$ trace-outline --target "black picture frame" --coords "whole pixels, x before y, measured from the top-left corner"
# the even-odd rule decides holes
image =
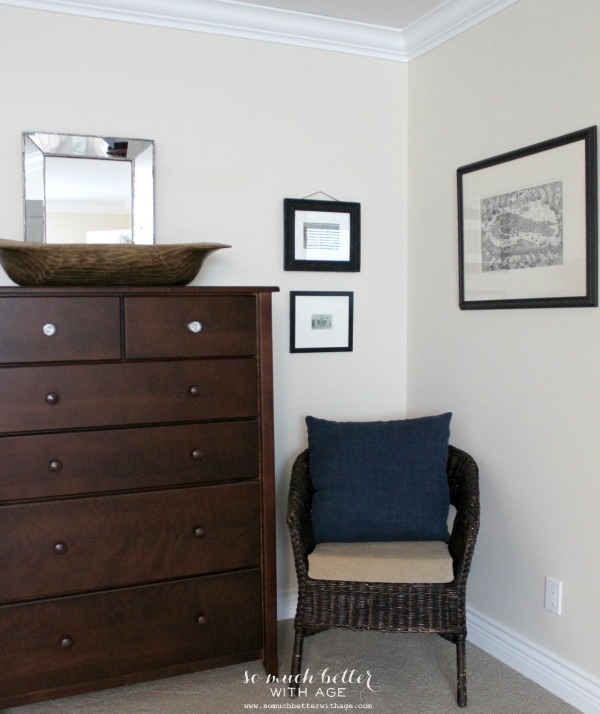
[[[459,305],[461,310],[512,308],[598,307],[597,150],[597,127],[591,127],[461,167],[457,171],[459,258]]]
[[[284,269],[291,271],[315,271],[360,272],[360,227],[360,203],[329,200],[299,199],[285,198],[284,203]]]
[[[353,352],[353,327],[354,293],[350,291],[290,291],[290,352],[295,353],[320,352]]]

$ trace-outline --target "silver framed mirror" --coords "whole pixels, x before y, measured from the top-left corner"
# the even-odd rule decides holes
[[[24,237],[27,242],[44,243],[119,243],[153,244],[155,233],[154,206],[154,142],[150,140],[36,132],[24,132],[23,137]]]

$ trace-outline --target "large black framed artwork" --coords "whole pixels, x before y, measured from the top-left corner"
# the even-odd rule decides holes
[[[284,203],[284,269],[302,271],[337,271],[360,272],[360,203],[350,202],[307,199],[293,199],[285,198]]]
[[[594,307],[598,305],[597,169],[596,126],[575,132],[461,167],[458,171],[459,303],[461,309],[529,308],[550,307]]]

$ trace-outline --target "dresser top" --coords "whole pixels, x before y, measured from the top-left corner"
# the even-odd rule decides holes
[[[30,287],[10,286],[8,287],[0,287],[0,297],[51,296],[95,295],[99,296],[120,295],[154,295],[158,296],[189,295],[235,295],[279,292],[279,288],[272,286],[217,286],[213,287],[193,286],[100,286]]]

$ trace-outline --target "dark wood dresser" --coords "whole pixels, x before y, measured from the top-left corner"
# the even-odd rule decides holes
[[[277,673],[272,387],[271,295],[276,288],[0,288],[0,708],[262,658],[268,673]]]

